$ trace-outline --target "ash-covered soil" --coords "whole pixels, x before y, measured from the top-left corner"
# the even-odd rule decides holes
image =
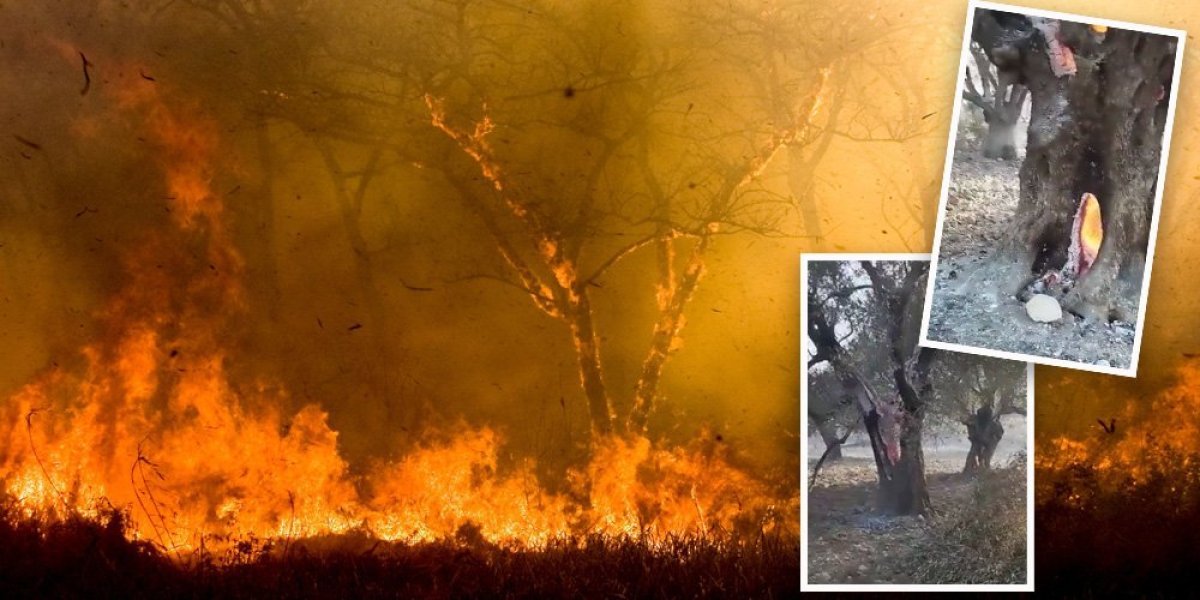
[[[1022,545],[1025,534],[1023,500],[1025,493],[1024,465],[1010,468],[1021,473],[1004,473],[1003,493],[1016,509],[1005,511],[994,509],[995,495],[981,493],[986,478],[960,474],[969,448],[964,434],[951,431],[941,435],[926,435],[924,447],[927,479],[934,514],[930,516],[893,516],[879,511],[877,504],[877,478],[868,440],[860,436],[844,449],[844,459],[824,465],[808,497],[808,550],[809,584],[931,583],[1019,583],[1008,578],[1022,575],[966,568],[968,575],[957,573],[954,566],[972,562],[1003,564],[1004,560],[990,560],[996,536],[980,535],[978,547],[957,547],[962,556],[933,556],[929,549],[938,548],[948,529],[962,530],[956,524],[976,513],[995,514],[991,524],[1003,530],[1001,537]],[[993,480],[1026,449],[1027,428],[1024,416],[1007,415],[1003,422],[1006,432],[993,460]],[[809,438],[809,473],[825,448],[817,435]],[[1023,555],[1010,562],[1023,562]],[[949,576],[934,576],[939,571]]]
[[[927,336],[931,340],[974,347],[1118,368],[1129,368],[1132,357],[1135,324],[1127,322],[1088,322],[1065,311],[1061,321],[1053,323],[1038,323],[1029,318],[1022,302],[1011,295],[999,293],[994,284],[995,252],[1017,206],[1019,191],[1018,173],[1020,161],[1003,161],[983,158],[975,141],[961,137],[955,155],[940,248]],[[1136,305],[1127,314],[1137,314]]]

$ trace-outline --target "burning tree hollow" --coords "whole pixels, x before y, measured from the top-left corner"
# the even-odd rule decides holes
[[[962,94],[940,215],[936,270],[929,291],[928,322],[921,340],[947,350],[985,349],[1048,364],[1078,363],[1081,368],[1133,376],[1136,372],[1143,298],[1147,290],[1151,227],[1157,217],[1183,42],[1182,32],[1140,26],[1112,27],[1073,20],[975,8],[967,25],[962,71]],[[974,119],[980,110],[988,126],[985,133]]]
[[[1079,242],[1074,221],[1082,199],[1095,199],[1105,235],[1103,245],[1092,249],[1096,265],[1076,272],[1063,291],[1065,307],[1084,316],[1133,322],[1142,278],[1168,115],[1176,61],[1177,40],[1170,36],[980,9],[975,17],[972,38],[982,56],[975,57],[980,69],[994,68],[996,106],[986,109],[998,115],[987,120],[1005,121],[1003,95],[1030,93],[1031,105],[1027,148],[1020,170],[1020,200],[1000,259],[1013,265],[1010,275],[999,283],[1011,292],[1020,291],[1034,278],[1071,261],[1070,247]],[[974,87],[968,87],[967,98],[976,101]]]

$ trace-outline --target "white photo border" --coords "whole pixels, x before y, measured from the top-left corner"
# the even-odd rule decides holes
[[[801,546],[800,561],[801,571],[800,592],[877,592],[900,591],[935,592],[1034,592],[1034,522],[1035,516],[1034,461],[1034,365],[1026,362],[1026,583],[1015,584],[810,584],[808,561],[808,477],[809,465],[807,412],[808,394],[808,371],[805,358],[808,321],[807,299],[809,262],[834,261],[842,262],[860,260],[885,261],[930,261],[930,254],[896,253],[807,253],[801,255],[800,284],[802,336],[800,360],[801,438],[800,489]]]
[[[926,347],[1092,372],[1136,378],[1140,354],[1146,311],[1158,231],[1169,154],[1181,80],[1181,72],[1187,35],[1185,31],[978,0],[969,0],[956,81],[952,114],[935,230],[932,259],[918,344]],[[1134,331],[1134,341],[1128,368],[1098,365],[1085,362],[1059,359],[1032,354],[1024,354],[932,340],[927,337],[947,205],[948,190],[951,179],[958,124],[962,107],[963,79],[962,74],[970,59],[970,47],[972,26],[978,9],[1003,11],[1039,17],[1175,37],[1177,43],[1170,103],[1162,141],[1162,146],[1139,301],[1138,315]]]

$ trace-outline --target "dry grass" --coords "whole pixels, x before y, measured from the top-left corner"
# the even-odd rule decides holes
[[[1025,456],[1019,455],[1003,468],[977,474],[972,491],[971,502],[945,507],[934,521],[929,533],[906,559],[908,563],[901,570],[911,573],[914,580],[930,584],[1018,584],[1026,582],[1026,472]]]
[[[634,540],[596,537],[559,541],[542,550],[506,550],[465,534],[457,540],[418,545],[378,542],[355,536],[289,544],[285,552],[280,545],[245,543],[224,555],[203,555],[184,560],[170,559],[148,543],[128,542],[126,535],[127,514],[108,508],[98,520],[76,518],[45,520],[24,518],[5,503],[0,504],[0,597],[156,597],[308,598],[313,597],[529,598],[586,597],[627,598],[775,598],[796,596],[799,584],[798,541],[769,536],[751,540],[678,539],[656,548]]]
[[[1164,449],[1157,468],[1149,467],[1144,477],[1113,480],[1112,473],[1100,473],[1093,465],[1078,463],[1062,469],[1038,469],[1037,525],[1038,588],[1081,597],[1112,597],[1136,592],[1142,597],[1178,597],[1178,592],[1194,588],[1200,549],[1195,533],[1200,525],[1200,455],[1183,455]]]

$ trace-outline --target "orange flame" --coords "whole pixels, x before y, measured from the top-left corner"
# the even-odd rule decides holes
[[[1079,209],[1080,219],[1080,229],[1079,238],[1081,250],[1080,265],[1080,274],[1085,273],[1095,261],[1103,240],[1103,228],[1099,202],[1096,196],[1090,193],[1083,193]]]
[[[319,405],[306,405],[290,417],[279,408],[288,405],[286,394],[263,382],[231,382],[221,338],[225,313],[243,307],[242,263],[223,222],[223,201],[212,185],[220,156],[216,125],[197,111],[168,104],[160,87],[141,85],[115,93],[120,110],[139,115],[161,163],[171,216],[170,225],[125,258],[126,283],[99,314],[101,335],[83,348],[79,367],[49,371],[17,393],[0,409],[0,488],[31,518],[72,513],[95,517],[99,502],[133,508],[136,535],[177,553],[246,536],[287,539],[356,530],[381,538],[414,542],[456,537],[470,530],[491,543],[539,546],[554,538],[593,533],[634,536],[652,542],[671,536],[746,533],[775,529],[797,536],[797,499],[773,496],[767,485],[734,467],[724,448],[702,443],[690,448],[658,448],[642,437],[598,439],[592,461],[569,472],[569,489],[556,493],[542,487],[530,460],[509,467],[499,460],[502,437],[492,429],[463,427],[357,479],[337,450],[338,434]]]

